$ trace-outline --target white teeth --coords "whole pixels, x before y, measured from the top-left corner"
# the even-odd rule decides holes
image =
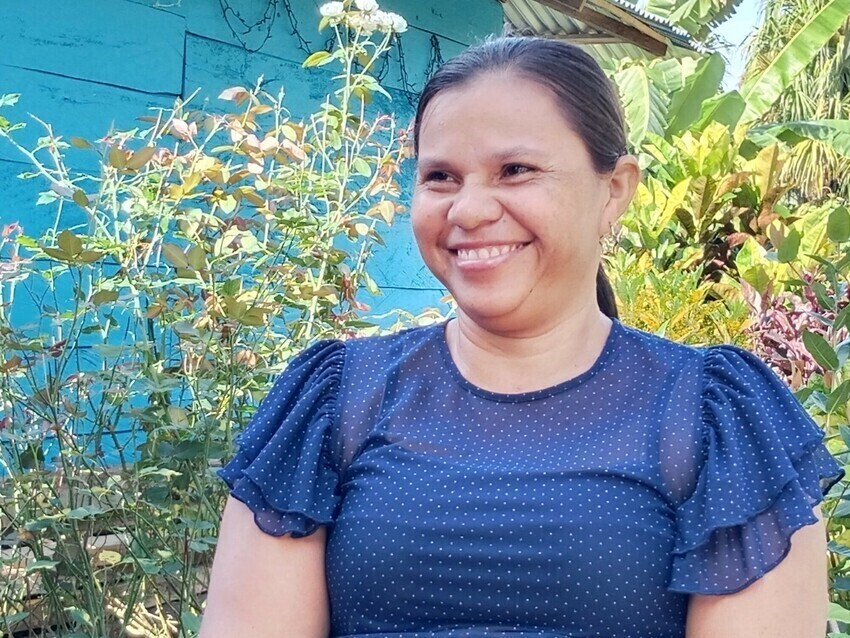
[[[485,260],[494,258],[508,253],[521,248],[524,244],[515,244],[513,245],[505,245],[486,247],[475,249],[458,249],[458,258],[463,261]]]

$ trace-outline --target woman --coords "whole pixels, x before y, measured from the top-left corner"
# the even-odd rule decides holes
[[[242,438],[238,456],[220,473],[234,491],[225,509],[202,635],[391,638],[430,636],[462,637],[797,638],[824,636],[826,602],[824,530],[817,503],[842,472],[822,444],[822,434],[781,381],[757,358],[736,346],[688,347],[620,324],[609,285],[600,269],[600,240],[626,209],[641,175],[635,158],[628,154],[620,111],[612,88],[594,61],[578,48],[556,41],[519,38],[489,41],[446,63],[426,85],[416,116],[417,183],[410,215],[424,261],[458,303],[456,320],[387,337],[318,343],[296,358],[275,385]]]

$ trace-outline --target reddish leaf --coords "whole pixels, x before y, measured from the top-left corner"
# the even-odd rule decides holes
[[[239,86],[226,89],[219,94],[218,98],[223,100],[232,101],[239,103],[245,100],[250,94],[246,88]]]

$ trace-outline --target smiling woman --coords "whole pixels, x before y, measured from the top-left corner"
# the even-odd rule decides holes
[[[552,92],[537,82],[510,72],[493,71],[457,88],[444,90],[424,107],[417,137],[419,157],[418,176],[412,210],[412,223],[421,254],[430,270],[454,295],[461,313],[491,331],[536,335],[548,331],[566,319],[590,318],[599,323],[593,294],[600,257],[599,239],[626,207],[637,183],[639,171],[634,158],[625,155],[613,173],[598,174],[586,145],[565,120]]]
[[[232,635],[355,638],[497,638],[683,638],[822,637],[826,606],[825,541],[817,503],[842,473],[822,443],[823,434],[779,378],[757,356],[734,346],[689,347],[621,324],[600,265],[600,239],[626,210],[640,176],[636,159],[626,153],[623,125],[614,91],[593,59],[564,42],[520,38],[494,40],[462,53],[435,73],[423,92],[415,123],[417,178],[411,214],[416,239],[425,262],[456,298],[458,317],[441,324],[383,337],[319,342],[297,357],[273,388],[240,441],[240,452],[220,473],[232,488],[214,567],[203,638]],[[243,585],[260,574],[260,592]]]

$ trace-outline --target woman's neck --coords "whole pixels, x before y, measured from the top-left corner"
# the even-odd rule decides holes
[[[590,308],[588,312],[574,314],[550,325],[533,331],[506,334],[488,330],[461,313],[446,326],[446,338],[452,358],[463,376],[472,384],[490,391],[509,394],[533,391],[550,387],[576,377],[591,368],[601,355],[612,328],[612,320],[595,308]]]

